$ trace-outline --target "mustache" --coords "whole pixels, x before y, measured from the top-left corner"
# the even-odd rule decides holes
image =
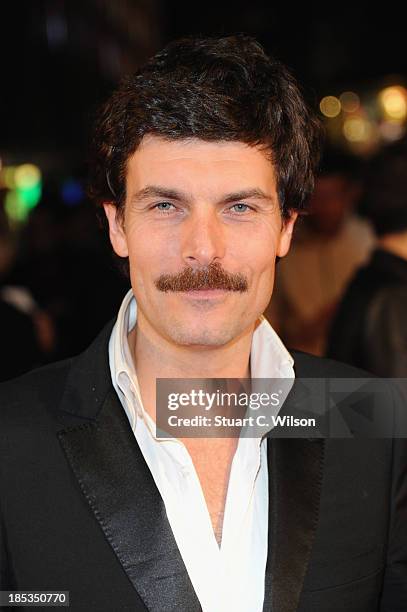
[[[184,268],[180,273],[172,275],[170,274],[163,274],[155,281],[155,285],[158,290],[165,292],[171,291],[176,292],[183,292],[192,290],[219,289],[227,290],[237,292],[244,292],[248,290],[248,283],[246,278],[240,273],[229,273],[224,270],[219,263],[215,262],[204,268],[196,270],[189,267]]]

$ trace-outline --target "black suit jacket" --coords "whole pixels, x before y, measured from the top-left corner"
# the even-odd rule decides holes
[[[0,394],[0,520],[1,590],[70,590],[70,610],[103,611],[198,612],[200,606],[170,528],[163,503],[111,383],[108,361],[108,339],[114,322],[110,322],[85,353],[73,359],[47,366],[3,385]],[[407,608],[407,507],[406,476],[407,454],[404,440],[350,439],[346,440],[268,439],[269,480],[269,541],[264,610],[275,612],[405,612]],[[294,352],[296,377],[360,376],[356,370],[338,363]]]
[[[331,326],[326,353],[328,357],[342,361],[377,374],[378,376],[407,377],[407,260],[385,250],[377,248],[373,252],[367,265],[357,270],[342,298]]]

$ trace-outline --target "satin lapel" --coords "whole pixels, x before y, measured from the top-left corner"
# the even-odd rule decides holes
[[[323,470],[324,440],[290,439],[268,438],[269,496],[269,551],[266,569],[264,612],[295,612],[298,608],[299,601],[313,543],[318,518]]]
[[[131,582],[151,612],[159,612],[177,610],[200,611],[201,609],[170,527],[163,502],[147,465],[135,440],[126,416],[112,387],[104,402],[99,418],[73,428],[65,429],[57,434],[73,471],[88,502],[105,535]]]

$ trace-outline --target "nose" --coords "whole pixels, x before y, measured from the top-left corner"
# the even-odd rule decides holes
[[[189,217],[183,225],[183,233],[181,241],[182,257],[186,264],[191,267],[195,268],[205,267],[223,258],[225,254],[225,245],[224,232],[217,211],[212,208],[198,205],[194,211],[190,213]]]

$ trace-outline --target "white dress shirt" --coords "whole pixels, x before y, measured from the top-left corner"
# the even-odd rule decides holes
[[[264,596],[265,569],[268,550],[268,485],[267,444],[264,438],[240,438],[232,463],[224,513],[221,546],[217,543],[201,485],[190,456],[184,444],[175,438],[157,438],[154,421],[143,408],[136,370],[128,344],[128,334],[136,323],[137,305],[131,289],[123,300],[109,342],[109,361],[113,385],[120,399],[140,448],[164,502],[168,519],[191,581],[204,612],[262,612]],[[250,358],[252,378],[294,378],[293,359],[267,320],[261,316],[261,322],[253,333]]]

